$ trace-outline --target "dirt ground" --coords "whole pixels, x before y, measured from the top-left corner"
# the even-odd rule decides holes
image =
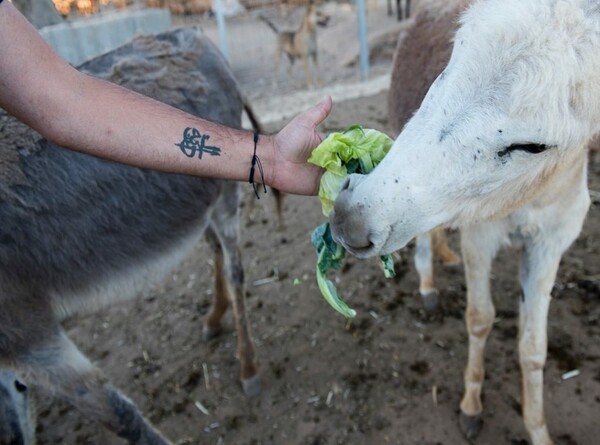
[[[422,310],[411,245],[400,253],[396,279],[386,280],[375,261],[350,260],[336,279],[340,291],[359,315],[350,324],[330,308],[319,295],[314,276],[316,258],[309,240],[311,230],[323,221],[317,198],[286,197],[285,204],[286,229],[278,231],[272,198],[251,205],[252,191],[249,185],[243,213],[242,238],[249,315],[256,344],[263,390],[259,399],[247,400],[240,389],[231,313],[226,315],[223,335],[206,343],[202,339],[202,321],[211,301],[212,264],[210,251],[204,243],[163,283],[148,294],[95,313],[66,320],[65,328],[78,345],[169,439],[178,445],[315,445],[348,444],[451,445],[467,443],[458,429],[458,405],[463,391],[462,375],[467,353],[467,336],[464,324],[465,291],[462,267],[438,270],[443,312],[433,316]],[[596,445],[600,436],[600,196],[600,155],[590,167],[590,186],[596,198],[580,237],[564,257],[558,276],[549,321],[549,352],[545,375],[545,402],[547,422],[558,445]],[[486,355],[487,376],[484,391],[484,425],[476,445],[523,445],[528,443],[520,414],[519,366],[516,351],[519,287],[515,279],[517,267],[514,251],[504,251],[495,262],[493,288],[498,320],[489,340]],[[279,77],[274,77],[274,33],[253,15],[229,20],[232,67],[247,97],[257,100],[266,94],[287,94],[305,87],[304,72],[298,67],[288,73],[285,61]],[[38,444],[121,445],[122,441],[50,394],[38,394]],[[357,53],[356,20],[351,10],[338,9],[327,27],[319,30],[320,73],[324,84],[358,80],[358,68],[350,62]],[[355,123],[380,129],[386,128],[386,94],[338,104],[323,130],[338,130]],[[370,38],[381,45],[371,55],[371,75],[388,72],[393,43],[381,38],[396,31],[396,23],[388,19],[381,0],[369,15]],[[199,24],[217,40],[215,19],[187,17],[173,24]],[[577,369],[580,375],[563,381],[562,374]],[[451,242],[458,249],[459,234],[452,233]]]
[[[423,311],[417,289],[417,276],[412,263],[413,245],[401,252],[396,279],[386,280],[375,261],[350,260],[338,276],[338,288],[359,315],[349,324],[321,299],[314,277],[315,255],[308,239],[312,229],[323,221],[317,198],[285,197],[285,230],[277,231],[273,201],[267,197],[250,208],[251,189],[249,185],[243,215],[242,239],[250,321],[256,343],[263,389],[261,397],[247,401],[240,389],[231,314],[226,314],[224,335],[206,343],[202,341],[201,322],[211,299],[211,254],[204,243],[154,292],[87,316],[70,319],[64,324],[72,338],[175,444],[253,445],[266,444],[350,444],[452,445],[466,443],[459,430],[457,419],[467,347],[464,322],[465,290],[462,268],[438,270],[444,315],[430,316]],[[563,259],[554,291],[549,322],[549,352],[545,375],[545,405],[548,424],[557,444],[596,445],[600,436],[600,208],[600,158],[590,167],[590,187],[597,193],[582,234]],[[514,252],[506,251],[495,262],[493,287],[498,317],[487,347],[484,426],[476,444],[517,445],[528,444],[520,413],[519,371],[516,348],[519,289],[515,278],[517,266]],[[122,444],[121,440],[46,393],[39,403],[39,444]],[[355,123],[384,130],[386,123],[386,94],[337,105],[325,130],[341,129]],[[580,375],[563,381],[561,375],[576,368]],[[452,234],[451,242],[458,248],[458,233]]]

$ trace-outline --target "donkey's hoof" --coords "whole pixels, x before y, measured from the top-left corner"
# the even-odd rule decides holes
[[[219,336],[222,330],[221,327],[210,327],[205,325],[203,328],[203,340],[205,341],[209,341]]]
[[[462,432],[466,438],[470,441],[477,437],[481,429],[483,421],[481,415],[470,416],[461,411],[460,416],[460,427]]]
[[[241,379],[243,390],[246,397],[250,399],[255,398],[259,396],[261,392],[261,385],[259,376],[257,375],[247,379]]]
[[[433,312],[437,310],[439,305],[439,293],[437,289],[433,289],[426,292],[422,292],[421,295],[424,307],[428,312]]]

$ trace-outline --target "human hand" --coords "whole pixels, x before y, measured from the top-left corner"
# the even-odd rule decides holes
[[[306,162],[313,149],[320,144],[326,135],[316,131],[316,127],[323,122],[330,113],[333,105],[331,97],[327,96],[324,100],[305,112],[298,115],[279,132],[273,138],[273,146],[274,155],[270,173],[267,177],[270,178],[269,185],[285,192],[303,195],[314,195],[318,193],[320,179],[324,171],[319,167]]]

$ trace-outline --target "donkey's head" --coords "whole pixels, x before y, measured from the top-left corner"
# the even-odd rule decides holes
[[[581,161],[587,141],[600,127],[600,8],[595,0],[479,0],[464,16],[455,38],[453,53],[448,66],[431,87],[420,108],[402,131],[390,152],[378,167],[368,176],[353,175],[345,183],[331,215],[332,228],[335,238],[354,254],[360,257],[392,252],[402,247],[415,236],[441,225],[459,226],[504,216],[534,199],[555,178]]]

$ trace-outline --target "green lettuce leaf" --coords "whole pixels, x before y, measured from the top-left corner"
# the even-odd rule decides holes
[[[331,235],[329,223],[324,223],[316,228],[311,235],[311,240],[318,254],[316,272],[317,282],[320,290],[325,300],[337,311],[349,318],[354,318],[357,312],[348,307],[338,294],[334,284],[325,277],[329,269],[340,269],[342,266],[342,261],[345,256],[345,252],[343,248],[335,243]]]
[[[321,179],[319,193],[319,197],[321,201],[323,215],[328,217],[333,207],[342,185],[345,180],[345,176],[339,176],[327,170],[323,175]]]
[[[391,254],[387,254],[389,255],[381,256],[380,259],[381,265],[383,269],[384,273],[385,278],[392,278],[396,275],[394,267],[393,257]]]
[[[326,171],[321,180],[321,186],[319,194],[325,216],[329,215],[336,197],[346,176],[351,173],[357,173],[368,174],[380,162],[390,149],[393,144],[393,140],[383,133],[372,129],[365,130],[357,125],[353,125],[342,133],[337,132],[331,133],[326,138],[318,147],[314,149],[308,161],[325,169]]]
[[[358,125],[354,125],[341,133],[331,133],[318,147],[314,149],[308,161],[325,169],[320,185],[319,196],[321,201],[323,214],[328,217],[332,210],[336,199],[346,176],[353,173],[364,174],[370,173],[389,151],[394,141],[383,133],[372,129],[364,129]],[[353,318],[357,312],[348,307],[338,294],[334,284],[325,277],[329,269],[340,269],[345,255],[345,250],[333,241],[328,222],[316,228],[311,235],[311,240],[317,253],[317,264],[316,275],[319,288],[326,301],[337,311],[349,318]],[[391,255],[380,257],[385,276],[389,278],[395,276],[393,259]]]

